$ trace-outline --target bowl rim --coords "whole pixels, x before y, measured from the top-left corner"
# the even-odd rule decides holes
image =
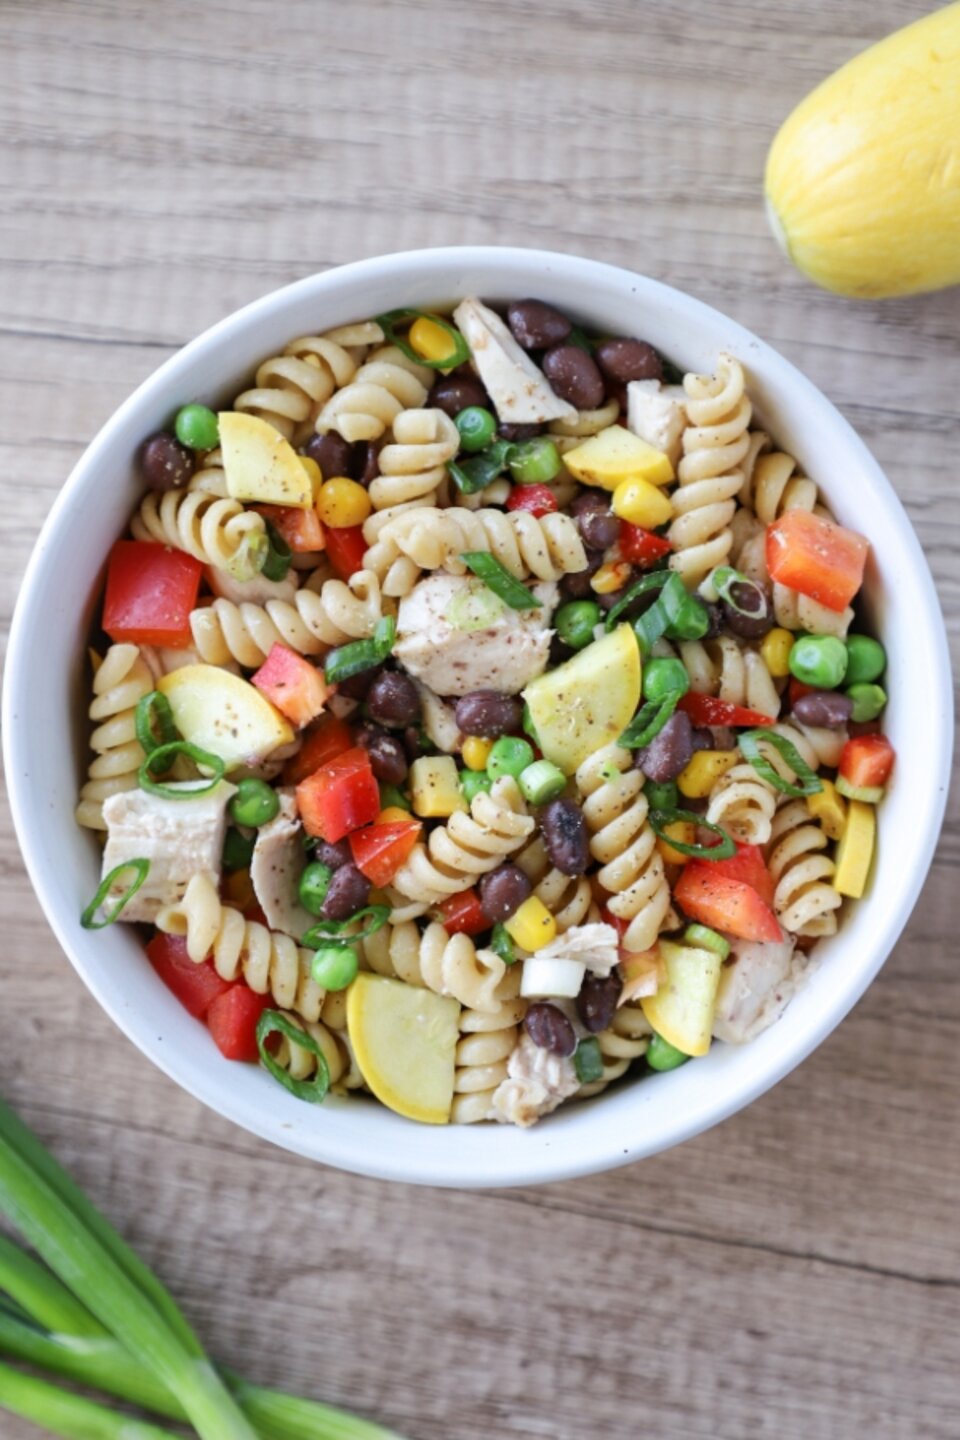
[[[714,330],[720,322],[739,348],[788,381],[798,396],[798,410],[813,405],[860,453],[862,464],[903,522],[902,540],[929,619],[940,622],[930,640],[935,650],[936,754],[930,757],[930,773],[949,776],[953,741],[953,700],[947,639],[938,597],[922,548],[896,493],[869,449],[832,403],[794,365],[750,330],[690,294],[622,267],[568,253],[513,246],[450,246],[398,252],[363,259],[312,274],[273,290],[225,316],[171,355],[113,412],[78,459],[52,505],[27,563],[11,625],[3,699],[3,748],[14,827],[30,879],[49,924],[75,970],[119,1028],[158,1067],[201,1102],[251,1132],[306,1157],[366,1176],[414,1183],[479,1188],[561,1180],[615,1168],[693,1137],[752,1103],[806,1058],[838,1025],[874,979],[910,917],[931,865],[946,807],[947,782],[918,799],[924,811],[914,835],[919,837],[892,925],[877,942],[869,964],[843,985],[819,1023],[737,1087],[706,1096],[667,1139],[646,1146],[642,1138],[624,1145],[622,1136],[571,1151],[566,1143],[531,1146],[522,1159],[491,1167],[488,1159],[472,1163],[405,1152],[372,1154],[360,1143],[317,1140],[234,1098],[231,1087],[220,1085],[216,1099],[198,1074],[187,1074],[170,1049],[155,1045],[89,974],[76,945],[76,936],[50,867],[44,865],[38,827],[30,814],[30,786],[13,707],[29,675],[32,658],[27,640],[28,623],[37,602],[48,542],[120,426],[210,345],[242,333],[281,305],[335,293],[341,282],[395,274],[397,290],[426,265],[456,265],[464,269],[538,265],[555,272],[567,271],[589,309],[590,281],[644,291]]]

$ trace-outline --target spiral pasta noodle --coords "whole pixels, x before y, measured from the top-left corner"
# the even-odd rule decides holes
[[[533,887],[532,893],[553,915],[558,935],[563,935],[571,928],[599,917],[599,911],[595,904],[589,880],[585,875],[568,877],[550,864],[542,838],[538,836],[514,858],[514,862],[527,876]]]
[[[460,1016],[460,1036],[455,1055],[456,1066],[451,1122],[461,1124],[479,1123],[493,1118],[492,1097],[499,1084],[508,1078],[507,1062],[517,1043],[528,1003],[519,997],[501,1000],[493,1011],[480,1011],[465,1007]]]
[[[436,903],[467,888],[521,846],[534,829],[535,821],[528,813],[516,782],[511,776],[503,776],[496,780],[489,792],[480,792],[473,799],[469,813],[455,812],[445,824],[431,831],[426,845],[419,843],[393,877],[392,886],[400,895],[429,904]]]
[[[709,795],[706,816],[708,823],[720,826],[736,839],[744,843],[765,845],[769,839],[772,819],[778,804],[779,792],[759,775],[750,763],[744,762],[734,766],[715,783]],[[767,753],[769,758],[774,753],[769,746]]]
[[[371,482],[368,493],[375,510],[435,503],[438,490],[447,478],[446,464],[457,454],[460,438],[455,423],[441,409],[414,409],[403,411],[394,421],[391,441],[384,445],[378,456],[380,475]]]
[[[249,547],[261,543],[265,534],[265,523],[261,515],[252,510],[246,510],[240,502],[202,489],[188,489],[147,493],[131,522],[131,531],[135,539],[153,541],[182,550],[204,563],[229,570],[239,568]]]
[[[191,612],[190,621],[195,646],[206,664],[225,665],[233,660],[249,670],[261,666],[275,643],[282,643],[301,655],[319,655],[350,640],[370,636],[383,613],[378,580],[371,572],[362,569],[345,582],[334,578],[324,581],[319,593],[305,587],[297,591],[292,602],[270,599],[264,606],[245,601],[239,605],[221,597]]]
[[[344,1031],[331,1030],[322,1020],[309,1021],[291,1012],[281,1012],[290,1023],[310,1036],[319,1048],[328,1067],[331,1090],[335,1091],[356,1088],[361,1082]],[[311,1050],[279,1032],[273,1059],[296,1080],[308,1080],[317,1073],[317,1059]],[[321,1008],[322,1016],[326,1002]]]
[[[720,354],[715,377],[688,374],[684,380],[689,422],[682,436],[683,453],[678,469],[679,484],[671,497],[675,515],[667,535],[675,549],[669,563],[689,587],[697,584],[716,566],[726,562],[732,546],[730,523],[736,508],[736,497],[744,481],[741,465],[750,448],[748,429],[753,409],[746,394],[743,368],[730,354]]]
[[[677,648],[691,679],[691,689],[697,693],[714,695],[730,703],[747,707],[772,718],[779,714],[781,702],[780,694],[767,665],[759,651],[741,646],[733,636],[722,635],[713,640],[680,642]]]
[[[462,1004],[478,1012],[493,1013],[502,1000],[516,997],[519,990],[519,974],[510,974],[500,956],[490,949],[477,949],[472,939],[463,933],[450,935],[442,924],[436,922],[427,926],[420,940],[420,972],[423,984],[438,994],[452,996]]]
[[[253,387],[238,395],[233,406],[235,410],[252,414],[271,423],[288,440],[310,430],[320,410],[335,392],[348,384],[356,374],[359,356],[366,348],[383,340],[383,331],[374,321],[332,329],[319,336],[305,336],[292,341],[281,354],[267,359],[257,369]]]
[[[372,352],[347,385],[335,392],[322,408],[316,420],[316,429],[321,435],[335,430],[347,442],[379,439],[403,411],[421,407],[426,399],[432,371],[412,361],[395,346],[385,346]]]
[[[805,630],[812,634],[827,635],[844,638],[854,617],[853,607],[848,606],[842,611],[834,611],[813,599],[779,583],[773,585],[773,608],[778,625],[793,630]]]
[[[96,756],[89,765],[88,778],[80,792],[76,815],[78,823],[87,828],[104,831],[107,827],[103,815],[103,802],[111,796],[134,788],[145,753],[136,737],[135,714],[138,701],[154,689],[153,676],[138,646],[131,644],[114,644],[108,650],[93,678],[93,697],[87,714],[96,724],[89,741]]]
[[[607,906],[613,915],[629,922],[621,941],[625,949],[636,952],[651,948],[671,910],[670,892],[655,835],[647,819],[649,805],[643,793],[644,774],[633,768],[633,754],[613,744],[603,748],[581,764],[575,776],[587,827],[591,833],[590,852],[601,865],[596,879],[611,896]]]
[[[394,517],[377,535],[376,553],[366,555],[379,572],[401,554],[412,560],[420,571],[444,569],[456,576],[467,572],[459,556],[466,551],[488,551],[515,577],[522,580],[532,575],[543,582],[559,579],[563,574],[579,572],[587,567],[587,558],[576,525],[569,516],[553,513],[538,518],[526,512],[505,513],[494,509],[469,510],[459,506],[444,509],[422,508]]]
[[[376,931],[362,942],[361,949],[364,961],[369,969],[378,974],[388,977],[395,977],[409,984],[424,985],[420,964],[420,931],[412,919],[389,924]]]
[[[618,1008],[609,1027],[596,1036],[600,1049],[603,1072],[599,1079],[582,1085],[577,1093],[578,1100],[588,1098],[599,1093],[624,1075],[633,1063],[645,1054],[653,1031],[639,1004],[628,1002]]]
[[[837,927],[836,912],[843,900],[831,883],[837,867],[825,852],[828,842],[821,828],[813,819],[804,801],[797,799],[783,806],[773,818],[766,862],[775,883],[773,908],[782,927],[792,933],[805,936],[825,936],[835,934]]]

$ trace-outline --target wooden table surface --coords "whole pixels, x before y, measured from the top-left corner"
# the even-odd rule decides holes
[[[760,184],[765,151],[783,116],[818,79],[875,39],[932,8],[909,0],[683,3],[484,0],[149,3],[139,0],[6,0],[0,9],[0,448],[6,561],[0,572],[0,611],[7,622],[29,550],[54,496],[85,444],[131,389],[177,346],[235,307],[310,271],[386,250],[478,241],[555,247],[635,267],[698,295],[755,329],[801,367],[841,407],[884,465],[920,534],[952,621],[960,615],[957,386],[960,291],[882,304],[852,304],[814,290],[782,260],[766,228]],[[958,1239],[960,1002],[955,924],[960,831],[954,807],[920,905],[882,975],[841,1028],[804,1066],[749,1110],[683,1148],[613,1174],[545,1188],[481,1194],[426,1192],[352,1178],[278,1152],[203,1109],[145,1061],[101,1013],[58,950],[26,880],[7,813],[0,833],[0,1088],[172,1287],[216,1355],[250,1375],[346,1404],[420,1440],[486,1440],[491,1437],[837,1440],[955,1440],[960,1430],[960,1243]],[[27,1440],[33,1428],[0,1418],[4,1440]]]

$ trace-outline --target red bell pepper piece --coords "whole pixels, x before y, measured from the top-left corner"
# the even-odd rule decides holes
[[[627,521],[620,520],[619,546],[622,557],[630,563],[642,568],[649,567],[671,551],[673,547],[669,540],[651,531]]]
[[[380,810],[379,790],[367,751],[359,747],[354,747],[326,763],[318,770],[297,785],[296,792],[298,809],[307,834],[335,843],[353,831],[374,821]]]
[[[259,1057],[256,1035],[256,1027],[262,1013],[271,1003],[269,995],[257,995],[244,982],[236,982],[228,990],[213,1001],[207,1013],[207,1022],[214,1041],[226,1059],[244,1061],[256,1061]]]
[[[206,960],[198,964],[188,957],[185,938],[158,932],[145,947],[148,959],[161,979],[192,1016],[204,1020],[212,1003],[222,994],[231,988],[231,983],[222,979],[215,970],[212,961]]]
[[[202,572],[202,563],[182,551],[151,542],[121,540],[115,543],[109,555],[102,627],[115,643],[127,642],[183,649],[193,643],[188,617],[196,606]]]
[[[305,734],[301,748],[284,766],[282,777],[284,785],[297,785],[329,761],[353,747],[353,743],[349,726],[346,721],[327,711]]]
[[[697,726],[720,726],[767,727],[775,724],[775,718],[715,697],[693,692],[689,692],[681,698],[678,708],[688,714],[693,724]]]
[[[882,734],[858,735],[848,740],[841,751],[838,773],[852,786],[858,788],[883,787],[889,778],[895,759],[895,751],[889,740]]]
[[[300,729],[320,714],[332,689],[325,681],[323,671],[282,643],[276,642],[271,648],[266,661],[251,677],[251,683],[271,701],[273,705]]]
[[[752,941],[761,942],[783,940],[783,934],[774,914],[751,884],[716,873],[717,867],[724,862],[695,861],[688,863],[674,889],[674,898],[690,918],[715,929]]]
[[[711,873],[749,885],[755,890],[766,905],[773,908],[774,881],[764,861],[762,850],[759,846],[736,841],[736,855],[723,860],[704,862],[709,864]]]
[[[441,923],[450,935],[461,933],[472,937],[490,928],[490,922],[484,915],[477,892],[472,888],[448,898],[439,907]]]
[[[414,848],[420,835],[422,827],[418,820],[379,823],[354,832],[349,836],[349,844],[355,865],[374,886],[381,888],[388,884]]]
[[[362,526],[325,528],[326,552],[332,566],[339,576],[345,580],[362,568],[367,545],[364,539]]]
[[[558,510],[557,498],[545,484],[518,485],[512,489],[505,506],[508,512],[523,511],[538,518]]]
[[[254,507],[276,531],[294,553],[314,553],[325,549],[324,529],[315,509],[304,510],[288,506],[261,505]]]
[[[833,611],[842,612],[860,589],[869,543],[865,537],[821,516],[799,509],[790,509],[767,528],[765,548],[767,567],[771,578],[817,601]]]

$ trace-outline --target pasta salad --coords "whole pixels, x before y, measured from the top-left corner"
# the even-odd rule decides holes
[[[673,1070],[721,1043],[744,1044],[777,1019],[813,964],[816,941],[836,932],[845,899],[864,894],[875,844],[875,814],[895,758],[882,732],[884,649],[856,617],[869,541],[834,520],[815,482],[755,422],[743,365],[720,353],[710,374],[683,373],[642,338],[592,334],[536,298],[494,307],[473,296],[440,314],[407,308],[295,340],[265,361],[229,410],[188,402],[139,452],[144,495],[107,561],[104,597],[92,646],[91,762],[76,819],[104,839],[102,884],[81,917],[88,928],[126,921],[141,927],[149,963],[230,1060],[260,1062],[277,1082],[306,1102],[364,1089],[399,1114],[426,1123],[502,1121],[527,1127],[565,1102],[593,1097],[626,1075]]]

